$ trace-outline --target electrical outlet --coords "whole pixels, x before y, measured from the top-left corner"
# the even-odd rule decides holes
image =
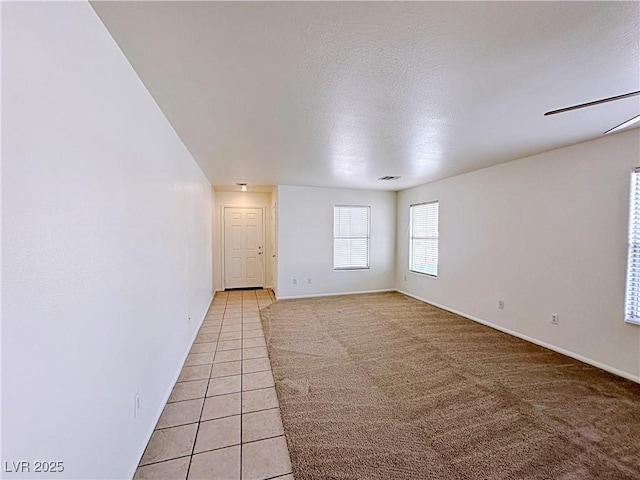
[[[297,285],[297,279],[295,278],[294,277],[292,283],[295,285]]]
[[[407,277],[405,274],[404,279],[405,283],[407,281]]]
[[[141,404],[141,400],[139,392],[134,395],[134,419],[137,418],[140,408]]]
[[[310,284],[312,283],[312,278],[310,277],[307,278],[307,283]]]
[[[504,309],[504,301],[498,301],[498,308],[500,309]]]
[[[551,316],[551,323],[555,325],[558,325],[559,323],[559,318],[558,314],[553,313]]]

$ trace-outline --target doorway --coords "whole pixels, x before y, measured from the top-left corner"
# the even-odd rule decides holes
[[[263,208],[224,207],[223,213],[224,219],[224,289],[264,287],[264,237]]]

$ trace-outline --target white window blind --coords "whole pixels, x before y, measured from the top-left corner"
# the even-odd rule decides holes
[[[370,218],[370,207],[366,206],[334,206],[334,269],[369,269]]]
[[[632,174],[631,181],[630,210],[629,218],[628,249],[628,261],[626,291],[625,320],[628,322],[640,324],[640,169],[636,169]]]
[[[410,270],[416,272],[436,276],[438,272],[438,252],[439,230],[439,204],[437,200],[432,202],[419,204],[410,206]]]

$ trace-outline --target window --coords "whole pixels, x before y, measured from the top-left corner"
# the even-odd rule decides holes
[[[625,315],[626,322],[640,324],[640,167],[632,173],[631,184],[628,243],[628,260],[626,290]]]
[[[410,264],[409,269],[414,272],[437,276],[438,270],[439,209],[439,204],[437,200],[432,202],[419,204],[410,206]]]
[[[366,206],[334,206],[334,269],[338,270],[343,269],[369,269],[370,218],[370,207]]]

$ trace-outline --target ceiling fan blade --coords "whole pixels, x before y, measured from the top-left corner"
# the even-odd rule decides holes
[[[635,91],[629,93],[597,100],[560,109],[547,112],[543,115],[546,116],[561,113],[600,104],[618,100],[634,96],[640,95],[640,91]]]
[[[638,115],[606,131],[604,134],[613,133],[613,132],[621,130],[627,127],[640,122],[640,115]]]

